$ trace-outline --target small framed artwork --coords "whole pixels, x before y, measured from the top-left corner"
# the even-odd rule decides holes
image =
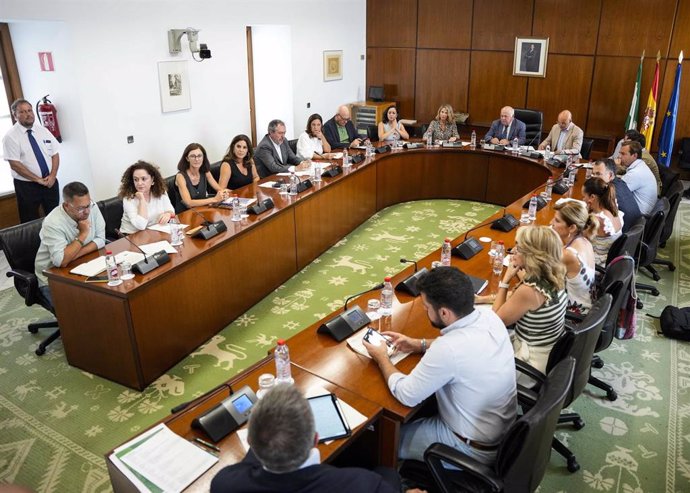
[[[335,51],[323,51],[323,63],[324,81],[329,81],[340,80],[343,78],[342,55],[342,50]]]
[[[535,77],[546,77],[546,72],[548,49],[549,38],[516,37],[515,44],[513,75]]]
[[[163,113],[191,109],[191,100],[187,61],[167,61],[158,63],[158,70],[161,99],[161,108]]]

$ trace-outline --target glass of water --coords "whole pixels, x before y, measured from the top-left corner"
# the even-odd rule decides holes
[[[132,271],[132,267],[131,263],[127,261],[123,261],[120,265],[121,271],[121,276],[120,276],[122,280],[129,280],[134,278],[134,275]]]

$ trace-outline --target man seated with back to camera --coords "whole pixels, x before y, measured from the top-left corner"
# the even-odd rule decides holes
[[[400,482],[396,472],[392,469],[378,468],[376,472],[360,468],[340,468],[320,463],[320,455],[317,446],[318,440],[313,413],[307,400],[294,385],[279,384],[268,392],[253,408],[248,421],[248,440],[250,449],[242,461],[224,468],[213,478],[210,489],[211,493],[233,492],[238,493],[288,492],[292,493],[321,492],[327,491],[331,493],[347,492],[400,493]],[[419,490],[408,490],[408,493],[424,493]]]
[[[254,158],[257,171],[262,178],[273,174],[295,170],[302,170],[308,168],[309,164],[306,160],[302,161],[292,150],[285,139],[286,129],[285,123],[278,119],[273,119],[268,126],[268,132],[261,141],[258,146]]]
[[[495,461],[498,444],[515,419],[517,410],[516,391],[516,375],[513,350],[506,327],[496,313],[486,309],[475,309],[473,288],[469,277],[455,267],[437,267],[419,279],[417,285],[431,325],[441,330],[441,336],[432,340],[414,339],[400,333],[384,332],[398,351],[422,353],[422,358],[409,375],[399,372],[391,362],[384,345],[374,346],[365,341],[364,344],[372,358],[377,363],[392,394],[405,406],[415,406],[435,394],[439,414],[403,425],[400,432],[399,458],[422,460],[426,448],[437,441],[446,444],[485,464],[491,464]]]
[[[52,299],[47,280],[42,271],[52,267],[65,267],[76,259],[105,246],[105,221],[98,207],[91,200],[88,188],[80,182],[71,182],[64,186],[62,193],[63,203],[51,211],[44,220],[39,234],[41,241],[35,260],[35,273],[38,279],[39,289],[52,306]]]
[[[336,114],[323,125],[323,132],[332,149],[341,149],[351,147],[361,146],[366,139],[360,138],[351,120],[350,108],[346,105],[339,106]]]
[[[594,163],[592,169],[592,178],[600,178],[606,183],[614,184],[617,208],[624,213],[625,221],[624,220],[622,231],[627,232],[630,228],[642,215],[635,199],[627,184],[621,178],[616,175],[616,164],[613,159],[609,158],[603,160],[599,160]]]

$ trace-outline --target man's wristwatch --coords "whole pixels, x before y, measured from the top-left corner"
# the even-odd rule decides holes
[[[74,241],[76,241],[81,245],[79,246],[84,247],[85,245],[85,243],[80,240],[79,237],[76,237]]]

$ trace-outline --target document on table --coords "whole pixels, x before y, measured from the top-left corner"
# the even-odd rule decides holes
[[[100,256],[90,261],[79,265],[70,270],[70,273],[87,277],[95,276],[106,270],[105,261],[105,256]],[[118,264],[126,260],[131,265],[144,259],[144,255],[139,252],[126,251],[116,254],[115,257]]]
[[[173,253],[179,253],[166,239],[161,241],[147,244],[139,245],[139,246],[147,255],[151,255],[162,250],[170,254]]]
[[[161,424],[148,431],[116,449],[110,456],[112,462],[140,491],[156,493],[163,492],[180,492],[216,463],[218,463],[218,457],[195,445],[171,431],[167,426]]]
[[[165,224],[156,224],[148,226],[147,229],[149,229],[157,231],[168,234],[172,234],[171,233],[169,222]],[[183,230],[189,226],[190,225],[184,224],[180,224],[181,229]]]

